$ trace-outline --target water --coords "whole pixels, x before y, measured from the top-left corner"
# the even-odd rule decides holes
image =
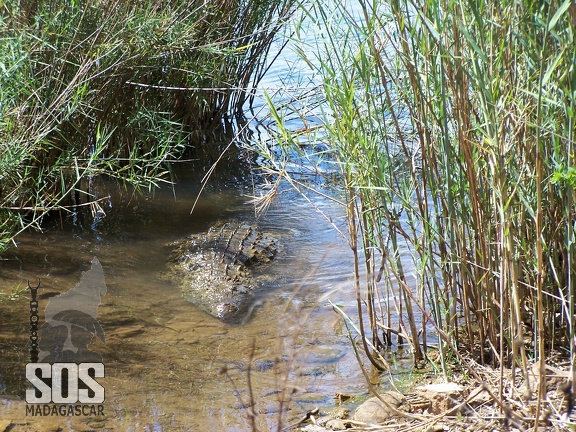
[[[175,189],[165,186],[151,195],[139,196],[107,181],[96,181],[93,186],[100,197],[111,196],[100,203],[107,216],[102,220],[94,220],[89,212],[48,221],[44,233],[26,232],[17,239],[18,247],[7,252],[0,263],[0,291],[9,292],[12,288],[41,279],[40,312],[44,310],[49,298],[73,288],[96,256],[103,266],[108,290],[99,309],[98,320],[105,330],[106,342],[93,341],[92,348],[102,354],[105,366],[106,418],[26,418],[23,399],[27,385],[23,371],[28,360],[28,302],[20,301],[2,303],[0,394],[0,420],[12,420],[15,430],[45,429],[57,423],[63,427],[137,431],[252,430],[247,411],[253,398],[257,424],[262,430],[275,429],[281,416],[284,426],[316,407],[331,408],[337,392],[364,395],[367,389],[340,316],[331,309],[328,299],[354,315],[356,306],[352,280],[352,252],[327,219],[345,230],[344,210],[326,198],[313,197],[315,208],[295,192],[284,191],[268,213],[257,222],[280,239],[281,251],[267,271],[269,280],[249,321],[240,327],[224,324],[184,300],[177,287],[158,276],[166,269],[170,243],[187,235],[201,232],[217,221],[232,217],[251,220],[255,216],[247,195],[252,193],[249,183],[235,184],[235,176],[224,168],[215,178],[214,190],[203,195],[193,214],[189,213],[199,189],[199,175],[180,165],[177,169],[178,182]],[[298,59],[289,49],[262,85],[279,86],[287,64],[298,66]],[[270,139],[265,129],[254,127],[252,139]]]
[[[105,386],[107,419],[100,426],[123,430],[200,430],[211,427],[221,430],[250,430],[245,407],[249,403],[247,377],[248,365],[252,359],[251,380],[259,423],[271,428],[277,423],[279,392],[287,388],[284,419],[290,420],[317,406],[331,406],[336,392],[359,394],[365,393],[365,386],[341,321],[328,304],[328,298],[353,312],[355,306],[351,292],[351,254],[346,245],[318,210],[338,224],[344,224],[342,210],[325,199],[316,199],[317,211],[294,192],[285,192],[260,223],[261,227],[280,238],[281,251],[267,272],[270,280],[250,320],[243,326],[226,325],[185,301],[176,287],[158,277],[165,268],[170,242],[205,229],[219,218],[253,219],[253,208],[246,204],[247,197],[233,191],[204,195],[192,216],[190,210],[198,182],[181,180],[174,193],[166,187],[153,197],[136,197],[128,192],[114,191],[109,206],[102,206],[108,217],[93,225],[86,214],[85,229],[54,221],[45,233],[26,233],[18,238],[18,247],[3,255],[0,289],[6,292],[15,286],[41,280],[40,311],[44,311],[48,298],[70,289],[80,280],[81,272],[89,269],[91,259],[96,256],[103,266],[108,291],[99,308],[98,320],[106,333],[106,342],[93,341],[93,349],[101,353],[106,369]],[[2,303],[3,318],[0,339],[2,358],[1,394],[15,401],[3,409],[2,418],[22,419],[24,411],[22,400],[26,386],[24,367],[28,361],[28,303],[24,301]]]

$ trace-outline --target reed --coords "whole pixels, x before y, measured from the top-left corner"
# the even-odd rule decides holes
[[[87,179],[91,175],[108,174],[143,188],[153,188],[157,182],[170,179],[168,161],[180,158],[189,148],[205,146],[205,136],[214,130],[224,128],[241,115],[245,103],[267,67],[266,55],[271,42],[292,12],[292,0],[206,2],[195,0],[127,2],[106,0],[96,2],[27,0],[3,2],[0,23],[0,176],[0,221],[5,232],[2,236],[4,244],[14,235],[14,231],[39,221],[46,210],[73,204],[69,197],[75,194],[84,202],[94,198]]]
[[[300,53],[319,81],[314,95],[305,94],[285,110],[272,110],[278,130],[275,145],[254,149],[271,162],[266,168],[278,181],[287,180],[307,193],[315,187],[283,168],[289,163],[303,163],[308,168],[331,161],[335,173],[324,177],[340,192],[349,220],[347,237],[353,256],[360,333],[369,335],[378,351],[393,343],[407,343],[413,350],[415,363],[428,357],[431,348],[439,349],[439,366],[447,376],[449,359],[472,355],[479,363],[523,368],[526,378],[530,360],[545,360],[555,352],[575,360],[574,220],[575,171],[574,166],[576,79],[574,43],[576,8],[571,1],[519,2],[504,0],[493,2],[396,0],[389,2],[374,0],[367,2],[336,2],[328,8],[322,1],[307,5],[304,20],[322,29],[323,38],[310,42],[305,36],[298,39]],[[285,118],[295,111],[299,118],[319,117],[318,125],[290,132]],[[386,368],[365,342],[365,354],[377,368]],[[320,154],[305,148],[317,139],[327,148]],[[307,112],[312,100],[322,100],[320,108]]]

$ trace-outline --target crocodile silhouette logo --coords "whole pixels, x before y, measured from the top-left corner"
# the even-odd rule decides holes
[[[45,310],[45,322],[41,329],[41,336],[39,346],[39,360],[46,363],[65,362],[79,363],[94,362],[101,362],[103,357],[98,353],[87,349],[95,335],[105,344],[105,337],[103,329],[97,320],[97,313],[101,300],[101,296],[106,294],[107,290],[105,282],[103,269],[98,259],[94,257],[90,270],[82,273],[81,280],[75,287],[60,295],[50,298]]]

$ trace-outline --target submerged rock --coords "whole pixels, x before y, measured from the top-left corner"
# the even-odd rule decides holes
[[[277,252],[277,240],[261,232],[257,226],[241,222],[231,221],[214,225],[205,233],[190,236],[171,245],[174,249],[169,265],[169,269],[166,275],[179,286],[185,299],[225,322],[234,323],[242,322],[250,313],[254,305],[254,293],[261,285],[262,268],[273,259]]]

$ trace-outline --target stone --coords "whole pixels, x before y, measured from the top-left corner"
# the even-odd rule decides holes
[[[346,424],[343,420],[339,419],[332,419],[327,422],[325,426],[327,429],[334,430],[343,430],[347,429]]]
[[[488,392],[484,391],[481,386],[475,389],[471,394],[473,393],[477,394],[471,398],[473,399],[468,400],[468,405],[472,407],[478,407],[483,405],[493,403],[492,397],[491,397]],[[494,390],[494,393],[497,393],[497,390]]]
[[[463,390],[461,386],[455,383],[440,383],[436,384],[430,384],[425,386],[421,386],[416,388],[418,395],[431,401],[431,406],[429,409],[430,413],[435,414],[439,414],[447,411],[453,408],[460,403]]]
[[[398,392],[389,391],[381,394],[381,398],[386,402],[386,404],[376,397],[371,398],[367,400],[357,408],[352,420],[370,424],[379,424],[383,423],[391,417],[395,415],[394,409],[401,410],[401,408],[406,402],[406,398]]]

